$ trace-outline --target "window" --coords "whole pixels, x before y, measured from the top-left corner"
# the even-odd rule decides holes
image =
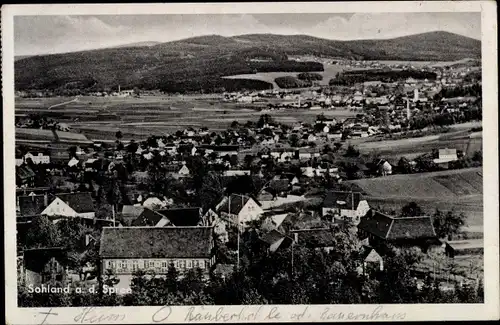
[[[179,268],[181,268],[181,269],[185,268],[186,264],[185,266],[185,262],[186,261],[183,260],[179,261]]]
[[[162,268],[167,268],[168,266],[166,261],[163,261],[161,264]]]
[[[126,268],[127,270],[127,262],[126,260],[122,260],[120,264],[120,268],[125,270]]]
[[[154,261],[149,261],[149,268],[154,268],[154,263],[155,265]]]
[[[197,268],[199,265],[198,266],[198,262],[199,261],[195,260],[193,262],[193,268]]]
[[[187,262],[187,267],[189,270],[192,266],[192,262],[193,261],[189,260]]]
[[[179,261],[176,260],[174,263],[175,268],[179,268]]]
[[[138,260],[133,260],[132,265],[132,270],[135,271],[139,269],[138,264]]]
[[[199,266],[202,270],[203,269],[205,268],[205,264],[203,260],[201,261],[199,261]]]

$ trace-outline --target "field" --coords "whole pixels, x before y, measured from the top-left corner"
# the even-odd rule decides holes
[[[317,115],[323,113],[327,116],[342,118],[355,116],[355,112],[343,109],[333,110],[308,110],[266,111],[267,102],[251,104],[246,104],[222,102],[220,98],[213,96],[176,96],[159,95],[155,96],[144,96],[139,98],[125,97],[78,97],[76,101],[70,101],[75,98],[66,98],[60,97],[56,102],[54,98],[40,99],[28,99],[20,98],[16,99],[16,114],[26,114],[39,113],[66,123],[74,129],[83,132],[88,138],[96,140],[115,140],[115,134],[119,129],[123,134],[124,140],[134,139],[141,140],[152,134],[159,135],[170,133],[190,126],[195,128],[206,127],[212,130],[223,130],[230,126],[231,122],[235,120],[244,124],[247,120],[257,121],[261,114],[269,114],[279,122],[291,124],[298,122],[314,122]],[[111,115],[116,114],[116,119],[98,117],[98,113]],[[67,103],[50,109],[47,108],[59,103]]]
[[[462,151],[470,156],[476,151],[482,150],[482,132],[468,133],[471,128],[481,126],[480,122],[466,123],[460,125],[454,125],[448,133],[403,139],[393,140],[373,141],[376,139],[357,139],[349,140],[349,144],[353,145],[362,153],[368,154],[371,153],[377,153],[388,159],[398,160],[403,156],[409,159],[413,159],[423,154],[429,153],[434,149],[454,148]]]
[[[274,72],[264,73],[260,73],[252,74],[243,74],[223,77],[229,79],[247,79],[260,80],[268,82],[273,84],[274,88],[279,89],[278,85],[273,80],[278,77],[289,76],[295,76],[300,72]],[[323,80],[319,81],[319,85],[328,85],[330,79],[334,78],[337,73],[349,68],[345,67],[347,66],[338,65],[324,64],[324,71],[320,71],[316,72],[323,76]]]
[[[483,216],[483,185],[482,168],[470,168],[466,169],[406,175],[399,175],[351,181],[365,193],[368,201],[372,206],[399,211],[403,205],[413,201],[422,207],[426,213],[431,213],[436,209],[447,211],[452,209],[467,216],[467,224],[472,232],[482,232]]]

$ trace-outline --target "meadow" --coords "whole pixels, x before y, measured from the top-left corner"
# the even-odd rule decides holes
[[[400,211],[401,207],[410,202],[415,202],[423,208],[425,212],[432,213],[437,209],[444,211],[452,209],[459,213],[464,213],[467,217],[467,226],[474,231],[482,232],[483,218],[483,181],[482,168],[470,168],[466,169],[454,170],[417,174],[401,175],[394,175],[383,177],[355,180],[349,182],[363,191],[372,206],[392,210]]]
[[[267,102],[250,104],[224,102],[218,97],[205,95],[193,96],[181,96],[155,95],[136,98],[132,97],[96,97],[86,96],[78,97],[77,101],[70,102],[73,98],[59,97],[57,102],[52,98],[34,100],[21,98],[16,99],[16,114],[28,114],[39,113],[66,123],[76,131],[82,131],[89,139],[100,140],[115,140],[115,134],[119,129],[123,134],[124,140],[141,140],[151,135],[162,135],[189,127],[199,128],[206,127],[214,131],[227,129],[234,120],[244,123],[250,120],[256,122],[261,114],[270,114],[276,121],[289,124],[300,122],[314,123],[317,114],[340,118],[352,117],[357,113],[345,109],[329,110],[288,110],[284,111],[266,110]],[[116,118],[102,117],[97,114],[116,114]],[[67,104],[58,106],[48,109],[49,106],[67,102]]]

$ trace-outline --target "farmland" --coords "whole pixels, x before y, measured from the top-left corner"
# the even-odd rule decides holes
[[[409,159],[413,159],[420,155],[430,153],[433,149],[454,148],[461,150],[466,154],[470,156],[476,151],[482,150],[482,132],[478,132],[470,133],[469,130],[474,127],[478,127],[482,124],[478,122],[476,123],[466,123],[463,125],[454,125],[448,133],[418,137],[408,138],[393,140],[373,141],[372,139],[357,139],[349,140],[349,144],[354,145],[360,152],[365,154],[376,153],[381,155],[388,159],[397,160],[403,156]]]
[[[137,98],[129,97],[78,97],[76,101],[70,101],[74,98],[60,97],[55,102],[54,98],[40,99],[17,98],[16,103],[16,114],[42,114],[68,124],[76,131],[81,131],[91,139],[114,139],[116,131],[120,130],[123,134],[125,140],[132,139],[141,140],[152,134],[160,135],[174,132],[182,128],[191,127],[207,127],[212,130],[224,130],[235,120],[243,123],[249,120],[257,121],[260,115],[264,113],[271,115],[279,122],[292,124],[298,122],[313,122],[318,114],[340,118],[352,117],[357,113],[344,109],[319,111],[315,110],[271,111],[262,111],[267,103],[244,104],[223,102],[216,96],[178,96],[156,95]],[[108,117],[101,118],[98,114],[116,115],[115,120]],[[57,106],[49,110],[48,106],[69,102],[65,105]]]
[[[402,175],[395,175],[384,177],[351,181],[365,193],[371,205],[399,211],[402,206],[410,202],[415,202],[423,208],[425,212],[432,213],[436,208],[445,211],[451,208],[458,212],[463,212],[468,218],[466,224],[476,231],[482,231],[483,217],[483,185],[482,168],[471,168],[467,169],[455,170],[418,174]]]

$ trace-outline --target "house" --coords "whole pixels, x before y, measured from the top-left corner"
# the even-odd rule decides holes
[[[163,201],[156,197],[148,197],[143,203],[142,205],[147,208],[153,210],[157,210],[161,209],[166,208],[167,204],[165,201]]]
[[[484,241],[481,237],[481,239],[471,239],[451,241],[445,241],[445,251],[446,255],[452,258],[456,256],[465,255],[484,255]]]
[[[279,249],[285,249],[289,247],[293,244],[293,240],[291,237],[287,236],[275,229],[272,230],[262,235],[260,238],[262,242],[263,242],[270,247],[268,248],[271,253],[275,252]]]
[[[178,227],[187,226],[198,226],[202,221],[202,207],[187,207],[185,208],[177,208],[163,209],[156,211],[161,215],[168,219],[173,226],[180,226]]]
[[[27,286],[37,287],[44,283],[51,281],[63,282],[67,279],[68,271],[67,273],[68,258],[66,249],[59,247],[54,247],[52,248],[46,248],[26,249],[23,251],[22,264],[21,281]]]
[[[361,218],[365,216],[370,209],[367,201],[363,198],[361,193],[356,192],[331,191],[327,193],[323,202],[322,213],[323,217],[328,214],[333,216],[333,218],[339,221],[348,221],[354,224],[358,224]]]
[[[398,217],[390,216],[374,210],[370,210],[364,218],[362,218],[358,226],[359,236],[363,239],[368,238],[370,242],[383,242],[405,247],[414,246],[420,247],[424,252],[437,246],[441,247],[442,243],[438,239],[430,216],[406,217]]]
[[[438,158],[434,159],[434,163],[439,164],[446,164],[452,161],[454,161],[458,160],[457,154],[457,150],[455,149],[450,149],[446,148],[444,149],[439,149],[438,154]]]
[[[68,167],[75,167],[79,165],[80,163],[80,162],[77,158],[73,157],[69,160],[68,165]]]
[[[251,173],[251,171],[249,170],[225,170],[223,173],[224,176],[226,177],[241,176],[250,175]]]
[[[388,161],[380,159],[377,164],[377,167],[379,175],[384,176],[391,175],[392,173],[392,167],[390,163]]]
[[[40,215],[43,211],[48,205],[49,198],[47,193],[42,195],[37,195],[19,196],[18,198],[20,215],[23,217],[30,217]]]
[[[35,174],[33,170],[29,167],[25,165],[23,165],[16,168],[16,186],[22,187],[33,187],[34,185],[35,178]]]
[[[334,248],[336,244],[336,241],[334,237],[334,231],[329,228],[313,228],[309,229],[292,230],[291,233],[294,239],[294,245],[300,245],[305,246],[311,248],[324,250],[328,252]]]
[[[122,209],[120,218],[124,226],[140,226],[161,227],[166,226],[171,224],[167,218],[160,214],[146,207],[140,206],[124,205]]]
[[[384,263],[383,259],[373,247],[362,246],[359,253],[359,259],[360,265],[357,269],[359,275],[367,276],[373,271],[384,271]]]
[[[26,163],[27,159],[31,159],[34,164],[41,164],[39,163],[45,164],[49,164],[50,162],[50,156],[41,152],[35,153],[28,152],[28,153],[24,155],[24,160]]]
[[[82,218],[91,219],[95,218],[95,209],[93,201],[90,193],[86,192],[80,192],[76,193],[57,194],[53,200],[40,214],[50,216],[73,217],[78,217]]]
[[[235,194],[231,194],[230,196],[224,197],[220,203],[216,207],[215,212],[222,218],[234,223],[244,224],[247,222],[255,220],[264,212],[259,202],[250,197],[245,195]]]
[[[177,171],[176,176],[179,177],[186,177],[190,175],[190,171],[186,165],[184,163],[181,168]]]
[[[122,227],[118,228],[104,227],[101,236],[99,253],[102,265],[101,270],[103,274],[110,268],[120,278],[129,279],[136,270],[151,271],[164,276],[168,270],[169,265],[173,264],[181,274],[190,269],[200,268],[206,275],[215,263],[213,232],[213,227]]]

